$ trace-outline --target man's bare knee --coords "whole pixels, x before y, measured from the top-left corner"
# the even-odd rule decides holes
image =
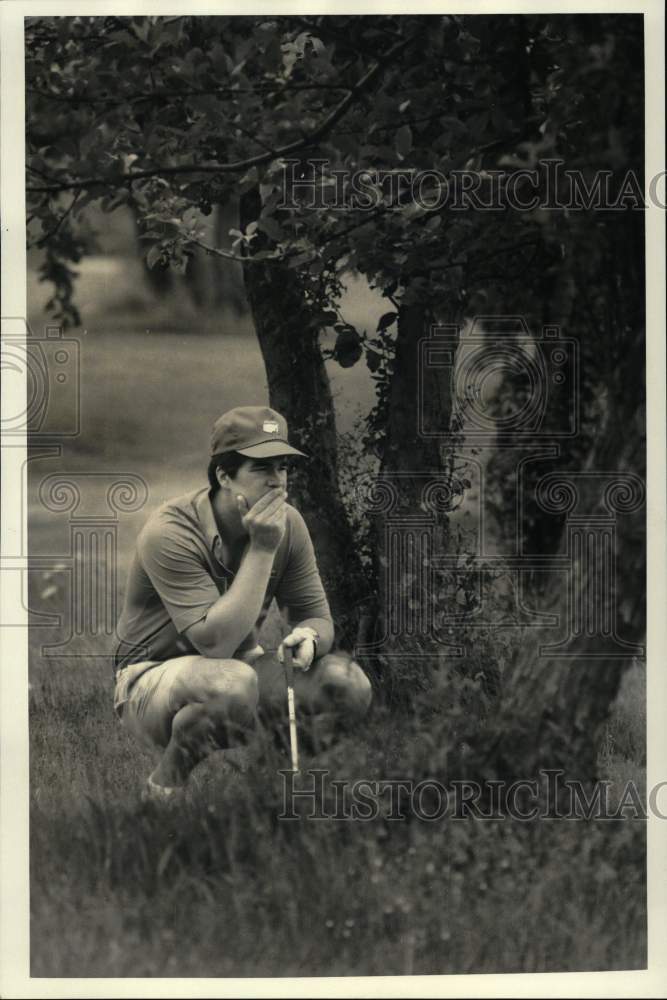
[[[216,702],[223,705],[244,706],[252,712],[256,707],[258,694],[257,677],[255,671],[248,665],[240,660],[205,658],[201,657],[179,691],[176,699],[183,704]]]
[[[319,666],[319,685],[323,700],[327,707],[340,708],[348,718],[361,719],[366,715],[372,701],[372,690],[370,682],[359,665],[347,654],[333,653],[322,657]]]
[[[239,733],[253,728],[258,698],[258,682],[254,670],[240,661],[223,660],[225,661],[210,661],[206,669],[206,674],[197,692],[197,702],[190,705],[201,709],[201,723],[209,733],[212,740],[223,746],[235,742]]]
[[[254,715],[256,710],[259,696],[259,690],[257,674],[251,667],[243,664],[246,668],[243,672],[235,672],[223,699],[228,703],[230,711]]]
[[[249,724],[257,708],[258,696],[258,682],[256,673],[251,667],[241,661],[225,660],[218,661],[218,668],[209,672],[203,695],[202,701],[208,708],[211,715],[216,718],[226,718],[244,724]]]

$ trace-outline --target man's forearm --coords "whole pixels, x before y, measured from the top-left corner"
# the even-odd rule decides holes
[[[208,611],[204,624],[204,635],[199,637],[207,656],[225,658],[230,658],[254,626],[261,612],[274,558],[275,552],[255,547],[251,544],[242,560],[234,580],[229,588]]]
[[[334,637],[334,627],[331,619],[319,617],[312,617],[300,621],[293,627],[304,627],[312,629],[318,633],[319,638],[316,644],[316,657],[324,655],[330,651],[333,645]]]

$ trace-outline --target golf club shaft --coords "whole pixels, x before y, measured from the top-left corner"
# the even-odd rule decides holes
[[[287,690],[287,695],[290,741],[291,764],[293,773],[297,773],[299,769],[296,718],[294,692],[294,671],[292,659],[293,655],[291,647],[283,646],[284,658],[284,662]]]

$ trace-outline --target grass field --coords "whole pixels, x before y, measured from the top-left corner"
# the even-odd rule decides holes
[[[111,668],[93,642],[79,659],[46,656],[42,647],[57,635],[35,627],[31,637],[31,947],[33,976],[209,976],[341,975],[630,969],[645,965],[645,825],[640,821],[418,820],[279,820],[285,758],[261,733],[246,754],[216,754],[198,769],[183,810],[167,816],[140,801],[140,789],[153,761],[124,731],[113,716]],[[40,479],[53,472],[135,472],[151,487],[147,506],[119,521],[118,567],[122,583],[137,530],[154,504],[203,481],[207,436],[212,418],[229,406],[266,396],[259,353],[248,331],[236,325],[218,338],[181,329],[148,333],[118,312],[97,317],[80,336],[82,357],[82,432],[57,459],[36,459],[31,470],[30,553],[67,558],[68,517],[45,510],[36,497]],[[337,779],[447,779],[444,732],[418,713],[391,718],[379,705],[364,729],[302,763],[327,769]],[[615,795],[630,778],[643,788],[645,705],[642,667],[630,671],[600,749],[600,773],[614,782]],[[30,597],[36,609],[65,614],[69,594],[62,577],[34,573]],[[361,384],[339,384],[343,399],[364,399]],[[275,619],[266,638],[275,640]]]
[[[418,820],[281,820],[283,779],[277,772],[287,761],[272,748],[242,776],[220,752],[201,765],[183,811],[165,816],[139,799],[140,787],[151,765],[150,755],[137,747],[112,716],[110,675],[99,666],[56,662],[34,670],[31,703],[31,875],[33,976],[270,976],[598,970],[638,968],[645,963],[644,824],[640,821]],[[362,733],[301,764],[328,769],[336,779],[445,778],[444,759],[415,719],[388,719],[380,709]]]

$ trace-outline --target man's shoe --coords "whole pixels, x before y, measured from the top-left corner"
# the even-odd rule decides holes
[[[149,775],[147,782],[142,791],[141,798],[143,802],[151,802],[172,807],[179,804],[182,798],[183,787],[179,786],[165,786],[157,784]]]

